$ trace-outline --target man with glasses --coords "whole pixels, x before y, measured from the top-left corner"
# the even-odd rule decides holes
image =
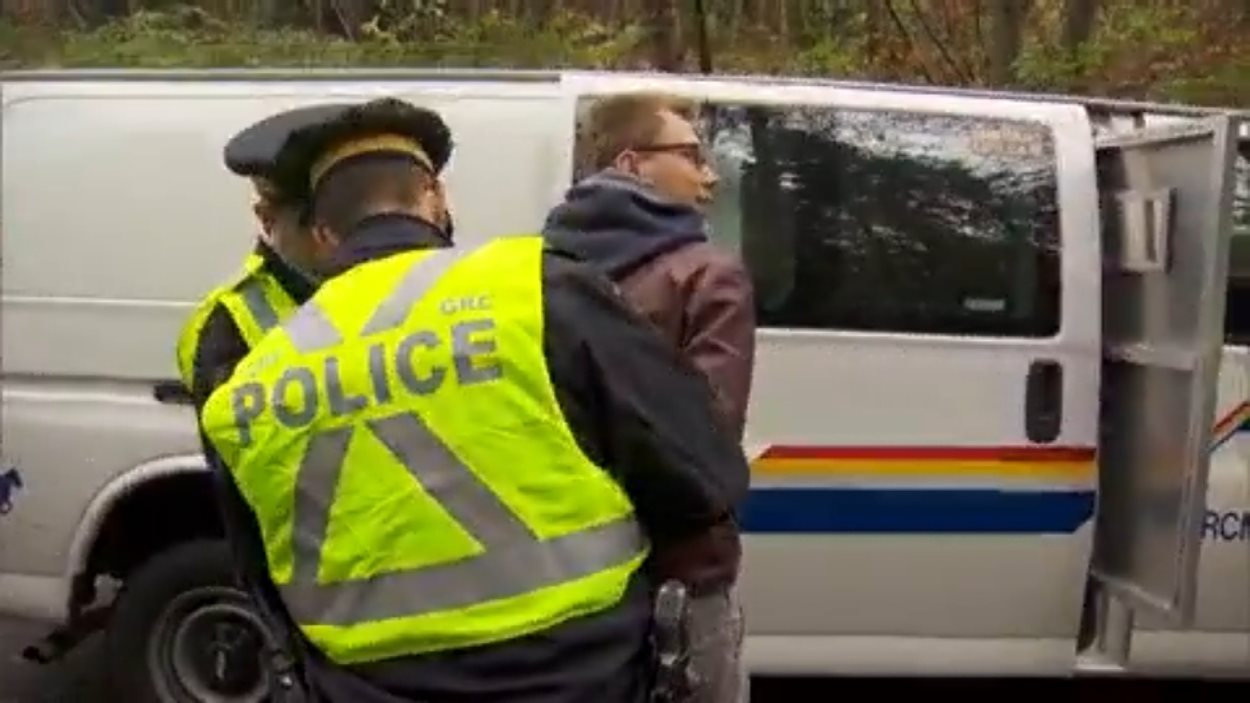
[[[724,431],[741,442],[752,377],[755,323],[752,284],[741,260],[708,241],[705,211],[718,180],[695,128],[697,104],[685,98],[664,94],[641,92],[608,96],[596,102],[585,117],[577,149],[589,176],[574,185],[549,215],[543,231],[550,247],[595,265],[617,284],[634,309],[653,324],[686,361],[698,368],[710,383]],[[686,622],[692,667],[699,683],[692,700],[722,702],[746,699],[746,679],[741,667],[742,616],[734,588],[742,552],[735,514],[727,514],[717,526],[655,553],[656,582],[677,578],[694,594]]]

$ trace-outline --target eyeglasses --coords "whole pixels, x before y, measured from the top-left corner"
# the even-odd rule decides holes
[[[643,153],[673,153],[689,161],[697,167],[704,167],[708,162],[708,156],[700,143],[679,143],[677,144],[660,144],[635,147],[631,150]]]

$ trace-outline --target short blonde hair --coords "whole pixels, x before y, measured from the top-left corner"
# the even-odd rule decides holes
[[[586,113],[580,125],[578,138],[581,144],[582,166],[596,171],[609,167],[620,153],[629,149],[650,145],[663,127],[661,113],[670,112],[692,123],[697,119],[699,105],[695,100],[677,95],[659,92],[643,91],[606,96],[595,101]]]

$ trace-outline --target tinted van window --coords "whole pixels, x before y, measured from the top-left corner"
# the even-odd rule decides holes
[[[742,252],[756,280],[760,324],[765,327],[1006,336],[1049,336],[1058,330],[1060,263],[1056,184],[1052,140],[1045,126],[1023,122],[877,111],[858,111],[813,107],[766,107],[718,104],[708,107],[705,126],[722,184],[711,216],[715,238]]]
[[[1250,142],[1245,142],[1242,148],[1242,154],[1236,162],[1232,235],[1230,251],[1229,282],[1225,321],[1225,340],[1232,344],[1245,345],[1250,344]]]

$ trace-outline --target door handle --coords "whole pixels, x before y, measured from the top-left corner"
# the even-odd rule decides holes
[[[1063,367],[1059,362],[1048,359],[1034,360],[1029,367],[1026,385],[1025,404],[1025,424],[1026,434],[1029,440],[1036,443],[1050,443],[1057,439],[1061,431],[1063,404]]]

